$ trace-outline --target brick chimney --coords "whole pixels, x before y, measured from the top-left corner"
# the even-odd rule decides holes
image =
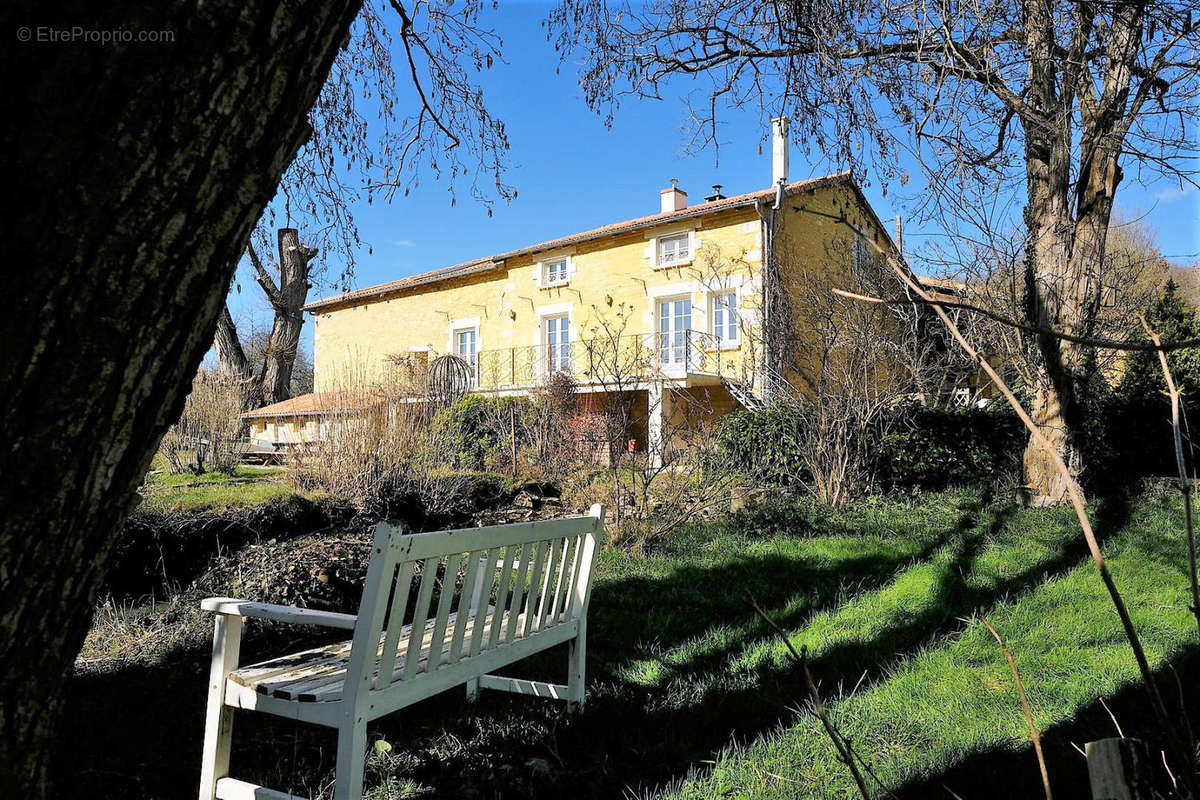
[[[677,187],[678,179],[672,179],[670,188],[662,190],[660,194],[661,208],[660,206],[661,213],[670,213],[676,211],[682,210],[687,207],[687,193]]]

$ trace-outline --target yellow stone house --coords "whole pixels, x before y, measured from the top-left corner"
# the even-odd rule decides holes
[[[878,250],[893,248],[891,240],[849,172],[793,182],[787,180],[787,120],[773,121],[773,185],[726,198],[717,185],[711,195],[696,203],[677,185],[660,191],[658,212],[308,303],[315,321],[314,352],[315,393],[321,397],[385,380],[400,364],[419,373],[439,355],[455,355],[469,366],[472,390],[487,395],[526,395],[558,371],[573,375],[583,407],[597,408],[597,398],[615,387],[632,394],[641,421],[629,434],[633,447],[654,449],[683,406],[699,406],[711,418],[760,402],[785,382],[785,368],[773,363],[770,330],[774,299],[789,282],[809,280],[813,274],[848,275],[877,263]],[[255,431],[270,424],[304,440],[318,436],[319,426],[288,414],[292,407],[322,407],[328,403],[293,400],[254,412]]]

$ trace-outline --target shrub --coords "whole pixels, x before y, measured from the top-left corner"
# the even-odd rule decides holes
[[[174,473],[188,472],[199,475],[211,470],[232,475],[237,465],[236,445],[242,429],[241,415],[244,399],[244,383],[239,377],[223,369],[201,369],[196,375],[180,418],[165,434],[160,445],[160,451]]]
[[[806,416],[793,404],[777,404],[757,411],[738,410],[727,416],[722,422],[718,431],[717,449],[721,456],[728,459],[731,465],[757,482],[779,485],[785,485],[807,481],[808,475],[804,451]]]
[[[431,434],[446,450],[445,454],[452,462],[452,466],[463,469],[483,469],[495,456],[501,448],[500,434],[491,420],[492,415],[489,406],[495,402],[476,394],[468,394],[453,404],[436,412],[431,423]]]
[[[902,408],[897,426],[880,440],[878,454],[878,474],[882,484],[890,489],[905,488],[936,490],[951,486],[993,482],[1018,475],[1025,434],[1019,419],[1011,411],[962,407],[947,409],[930,408],[911,403]]]

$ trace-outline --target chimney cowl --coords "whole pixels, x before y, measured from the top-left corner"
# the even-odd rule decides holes
[[[724,186],[721,184],[712,184],[713,194],[705,198],[705,202],[713,202],[725,199],[725,195],[722,194],[721,190]]]
[[[789,153],[788,134],[790,122],[789,117],[782,116],[771,119],[772,155],[772,186],[788,182],[789,165]]]
[[[670,213],[682,210],[687,207],[687,193],[677,187],[678,179],[671,179],[671,188],[661,190],[660,195],[660,209],[661,213]]]

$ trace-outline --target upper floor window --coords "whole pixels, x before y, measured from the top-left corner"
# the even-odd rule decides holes
[[[569,277],[568,264],[568,259],[564,257],[544,262],[543,264],[542,285],[547,286],[559,285],[567,282]]]
[[[733,343],[738,341],[738,298],[736,292],[731,291],[713,294],[712,303],[712,335],[722,343]]]
[[[691,261],[690,242],[690,237],[688,233],[657,237],[657,266],[661,267],[687,263]]]
[[[474,328],[458,329],[454,333],[454,342],[455,354],[471,365],[473,371],[477,364],[477,330]]]

